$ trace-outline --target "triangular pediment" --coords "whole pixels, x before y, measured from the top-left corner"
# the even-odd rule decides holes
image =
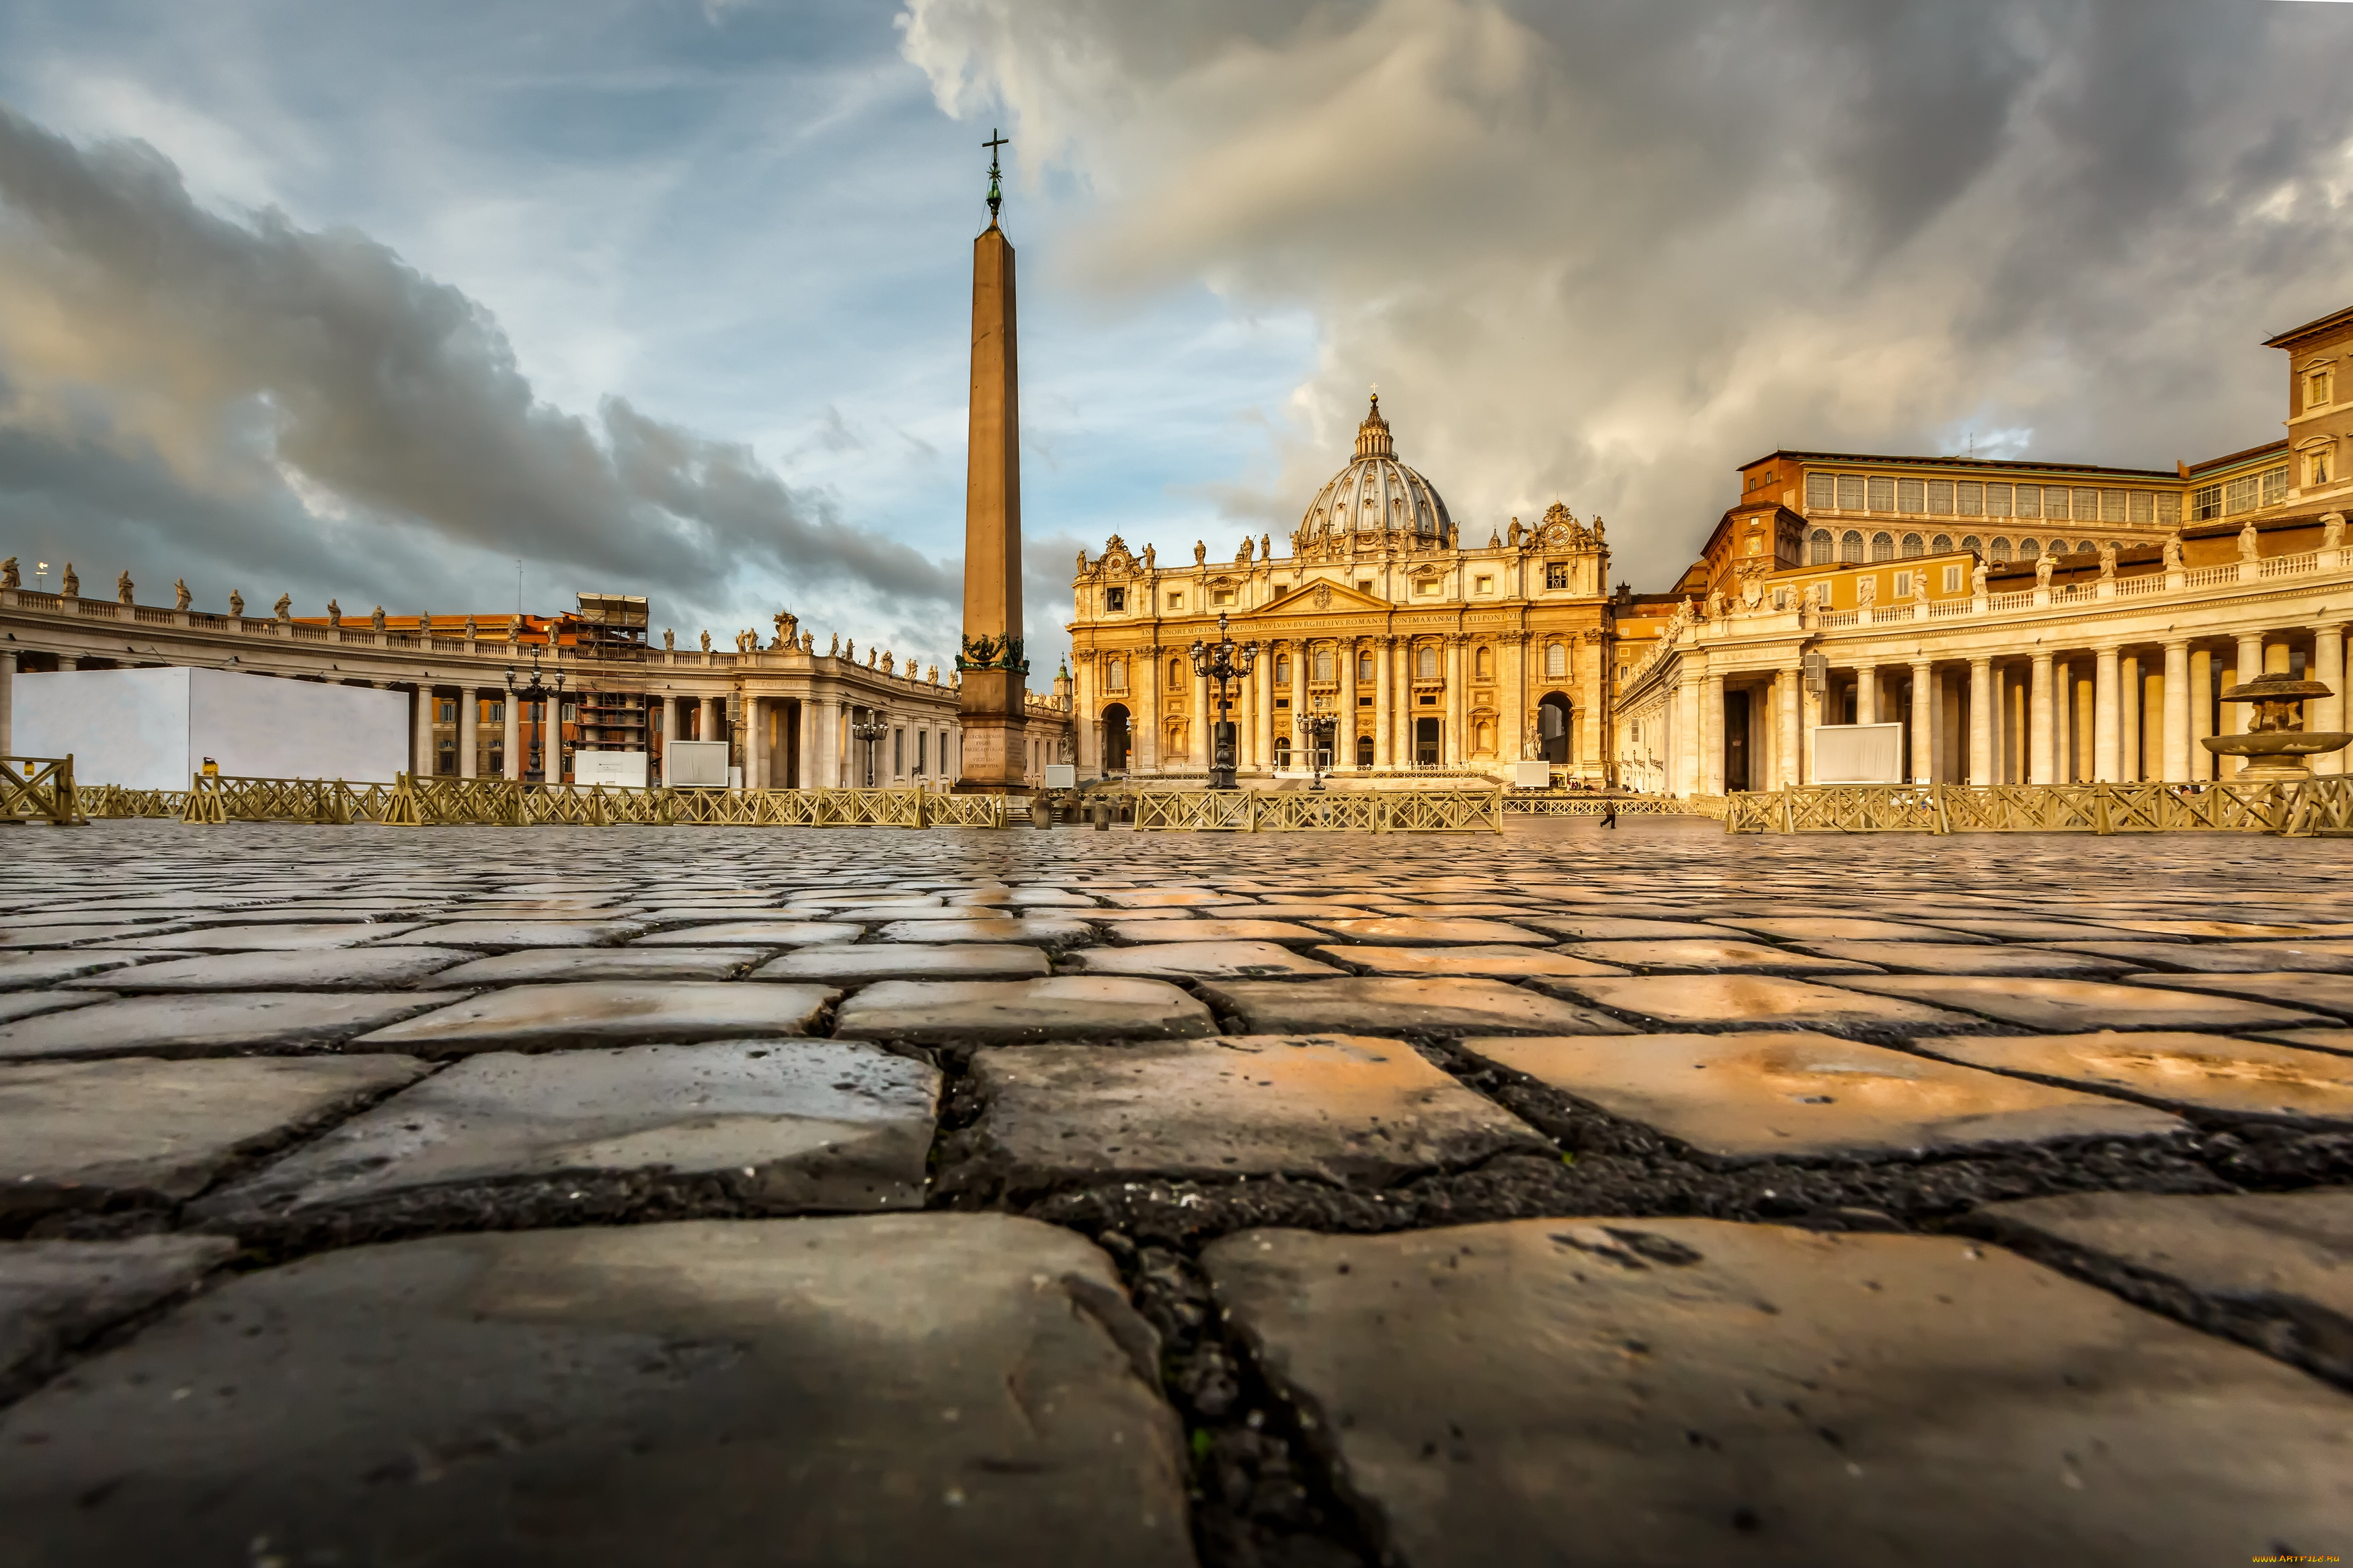
[[[1392,607],[1388,600],[1360,592],[1347,584],[1326,579],[1310,582],[1290,590],[1278,598],[1246,613],[1245,618],[1341,611],[1353,612],[1369,610],[1385,611]]]

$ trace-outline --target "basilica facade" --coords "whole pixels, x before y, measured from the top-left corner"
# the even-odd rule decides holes
[[[1099,556],[1080,555],[1073,584],[1073,731],[1081,776],[1201,778],[1221,703],[1237,730],[1236,764],[1245,785],[1328,773],[1341,785],[1451,774],[1500,780],[1519,759],[1547,758],[1570,778],[1602,783],[1609,749],[1609,553],[1601,521],[1583,522],[1556,503],[1533,529],[1514,519],[1481,544],[1466,539],[1435,487],[1400,459],[1376,396],[1346,464],[1313,499],[1281,559],[1265,535],[1222,561],[1197,543],[1191,563],[1162,564],[1149,546],[1139,556],[1114,535]],[[1248,674],[1222,684],[1199,674],[1190,650],[1221,637],[1257,647]]]

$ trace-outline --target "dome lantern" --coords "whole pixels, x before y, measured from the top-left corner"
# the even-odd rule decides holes
[[[1420,474],[1397,459],[1389,426],[1379,411],[1377,393],[1357,433],[1353,458],[1345,468],[1321,489],[1306,511],[1293,540],[1298,548],[1320,543],[1345,546],[1351,542],[1409,542],[1425,548],[1452,545],[1454,529],[1442,499]]]

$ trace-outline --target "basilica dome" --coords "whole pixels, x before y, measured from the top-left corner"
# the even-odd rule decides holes
[[[1421,475],[1396,458],[1388,426],[1380,413],[1376,394],[1366,418],[1360,424],[1352,461],[1321,489],[1307,510],[1294,539],[1298,544],[1344,542],[1352,537],[1369,545],[1387,536],[1406,536],[1410,542],[1440,547],[1453,542],[1454,531],[1442,499]]]

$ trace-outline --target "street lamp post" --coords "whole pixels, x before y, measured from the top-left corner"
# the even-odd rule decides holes
[[[1219,637],[1214,644],[1197,640],[1191,645],[1190,657],[1196,674],[1216,682],[1218,719],[1214,727],[1208,780],[1208,788],[1229,790],[1237,787],[1235,776],[1235,728],[1226,718],[1229,705],[1226,683],[1250,674],[1260,648],[1256,641],[1237,645],[1228,634],[1228,616],[1221,613],[1218,624]]]
[[[511,666],[504,670],[504,681],[510,701],[543,703],[543,722],[546,727],[543,735],[542,766],[535,773],[527,767],[519,771],[525,781],[546,782],[548,758],[560,749],[560,706],[566,678],[560,672],[555,675],[552,688],[543,680],[540,666],[540,651],[534,647],[529,679],[519,682],[516,669]],[[553,700],[553,710],[545,706]]]
[[[1322,791],[1321,775],[1324,754],[1337,729],[1338,720],[1328,710],[1328,694],[1318,692],[1314,695],[1313,710],[1298,715],[1295,723],[1309,752],[1314,776],[1310,789]]]
[[[865,742],[867,762],[865,787],[875,788],[875,747],[887,730],[887,716],[881,711],[869,710],[865,718],[853,721],[849,727],[852,737]]]

